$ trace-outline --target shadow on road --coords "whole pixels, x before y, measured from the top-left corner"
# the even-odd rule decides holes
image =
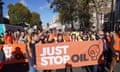
[[[10,64],[4,65],[3,69],[0,71],[1,72],[28,72],[29,68],[28,63],[19,63],[17,64]]]

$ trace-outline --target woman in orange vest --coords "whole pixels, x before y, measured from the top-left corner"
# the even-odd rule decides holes
[[[115,34],[113,34],[113,38],[114,40],[112,48],[113,47],[114,54],[112,58],[112,61],[110,67],[110,72],[112,72],[118,60],[119,62],[120,60],[120,31],[119,31]]]

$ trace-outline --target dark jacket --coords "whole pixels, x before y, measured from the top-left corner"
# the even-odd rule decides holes
[[[37,42],[33,43],[30,43],[29,45],[32,55],[31,61],[31,65],[36,65],[36,57],[35,50],[35,46]]]

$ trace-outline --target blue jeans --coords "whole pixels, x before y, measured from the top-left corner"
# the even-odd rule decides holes
[[[92,72],[98,72],[98,65],[93,65],[93,67]]]
[[[29,67],[29,72],[36,72],[35,68],[32,66]]]
[[[43,72],[43,70],[38,70],[32,66],[29,67],[29,72]]]

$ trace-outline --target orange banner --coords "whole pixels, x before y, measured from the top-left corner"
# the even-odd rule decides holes
[[[46,44],[42,44],[44,45],[40,44],[36,45],[36,57],[37,69],[40,70],[44,70],[57,69],[66,68],[68,66],[76,67],[85,66],[98,64],[101,57],[103,51],[102,46],[102,41],[100,40],[96,41],[92,41],[78,42],[68,42],[60,43]]]
[[[5,59],[5,64],[16,63],[27,62],[28,61],[26,57],[26,45],[24,44],[9,44],[5,45],[0,45],[1,48],[0,49],[3,49],[4,54],[5,56],[4,55]]]

